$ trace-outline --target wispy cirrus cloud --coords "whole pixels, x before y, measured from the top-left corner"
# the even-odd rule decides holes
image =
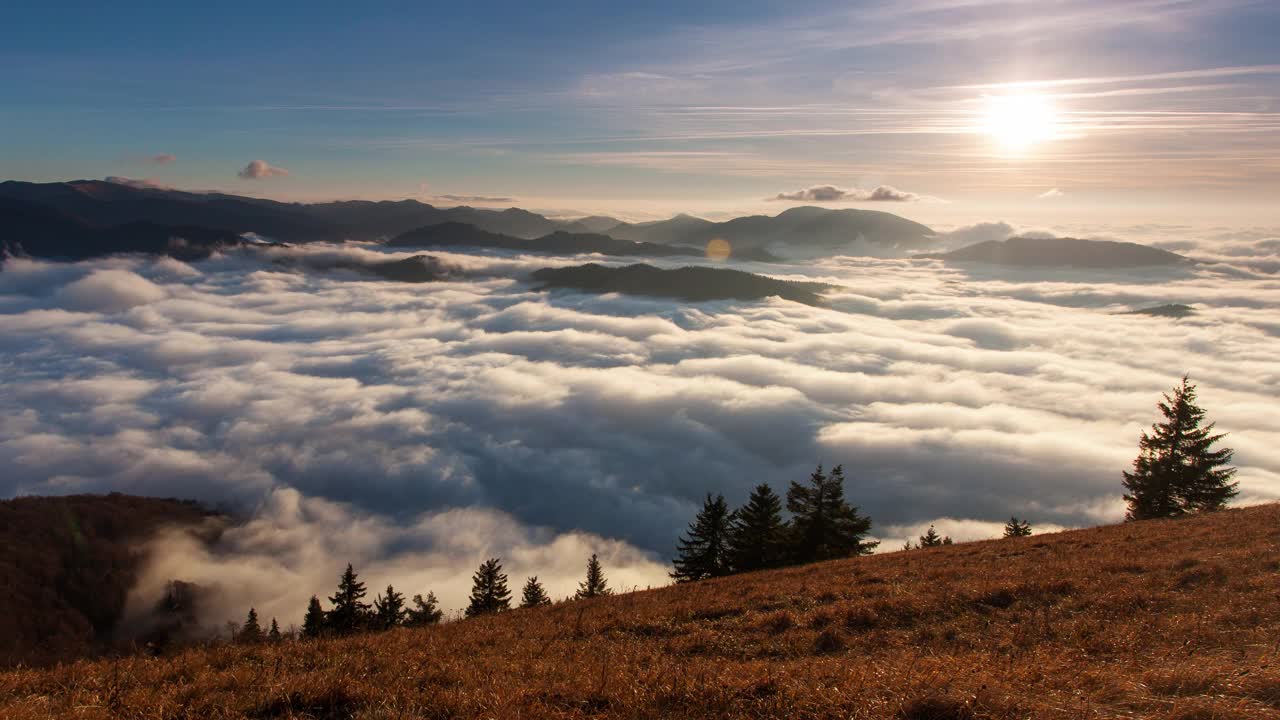
[[[148,158],[148,163],[155,165],[167,165],[175,162],[177,158],[176,155],[169,153],[161,153],[153,155]]]
[[[430,196],[433,199],[451,202],[490,204],[511,203],[516,202],[516,198],[500,196],[494,196],[455,194],[442,194]]]

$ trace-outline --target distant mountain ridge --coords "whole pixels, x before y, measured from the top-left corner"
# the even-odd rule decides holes
[[[735,249],[763,249],[789,257],[810,257],[835,254],[855,254],[877,256],[900,256],[911,250],[917,250],[932,246],[936,241],[936,233],[925,225],[882,211],[854,209],[830,209],[805,206],[788,209],[776,216],[757,215],[741,217],[718,223],[686,215],[651,223],[618,225],[608,232],[614,237],[665,244],[704,246],[713,239],[724,239]]]
[[[917,257],[942,259],[946,261],[977,262],[1011,266],[1064,267],[1107,269],[1132,268],[1190,263],[1190,259],[1175,253],[1135,243],[1067,238],[1043,238],[1016,237],[1001,241],[986,241],[950,252],[921,255]]]
[[[631,249],[614,241],[684,247],[680,255],[703,249],[711,240],[727,240],[733,258],[764,259],[771,253],[794,258],[841,254],[897,256],[929,246],[936,236],[927,226],[881,211],[797,207],[773,216],[755,215],[717,223],[683,214],[657,222],[627,223],[603,215],[558,221],[520,208],[495,210],[463,206],[440,208],[414,200],[293,203],[219,193],[200,193],[118,182],[81,180],[53,183],[0,182],[0,199],[50,211],[38,223],[28,208],[22,223],[10,219],[19,212],[17,204],[0,207],[0,244],[39,257],[83,258],[115,252],[163,252],[168,237],[195,237],[204,254],[213,246],[235,242],[234,238],[249,232],[270,240],[290,243],[385,240],[424,227],[453,223],[471,225],[484,232],[528,240],[543,239],[556,232],[598,235],[591,243],[565,238],[544,245],[609,247],[631,255]],[[146,222],[131,230],[148,236],[145,242],[99,231]],[[650,247],[637,254],[660,255],[664,252]]]

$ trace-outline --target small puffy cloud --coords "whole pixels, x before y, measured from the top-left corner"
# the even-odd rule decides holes
[[[176,159],[176,155],[169,153],[161,153],[152,156],[148,159],[150,163],[156,165],[167,165],[174,162]]]
[[[938,199],[932,197],[902,190],[886,185],[881,185],[869,190],[854,188],[842,188],[832,185],[817,185],[792,192],[781,192],[769,200],[778,201],[835,202],[913,202]]]
[[[238,172],[239,177],[246,180],[266,178],[289,175],[289,170],[282,168],[273,166],[262,160],[251,160],[243,169]]]
[[[1037,195],[1037,199],[1056,199],[1064,197],[1067,194],[1057,188],[1052,188]]]

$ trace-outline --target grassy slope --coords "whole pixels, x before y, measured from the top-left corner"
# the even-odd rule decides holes
[[[1021,539],[982,542],[786,569],[393,633],[342,640],[198,649],[170,658],[88,662],[46,671],[0,673],[0,717],[15,719],[60,717],[215,718],[237,717],[480,718],[616,717],[623,718],[1113,718],[1280,718],[1280,506],[1271,505],[1186,520],[1137,523]]]

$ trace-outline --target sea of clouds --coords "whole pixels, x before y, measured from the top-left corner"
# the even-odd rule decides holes
[[[223,589],[222,618],[241,617],[249,604],[286,624],[299,622],[308,596],[330,592],[346,562],[353,562],[374,591],[392,583],[409,594],[433,590],[450,610],[464,605],[472,571],[486,556],[502,556],[514,588],[536,573],[556,598],[571,594],[591,552],[599,553],[615,588],[663,585],[673,545],[710,490],[739,504],[757,482],[782,490],[821,464],[845,464],[848,498],[872,517],[885,550],[933,525],[958,540],[993,537],[1011,514],[1032,520],[1038,531],[1119,521],[1124,516],[1119,481],[1161,394],[1188,372],[1237,457],[1242,504],[1280,499],[1280,290],[1275,233],[1163,237],[1163,245],[1218,263],[1127,273],[949,267],[935,260],[840,257],[797,265],[741,264],[742,269],[838,284],[823,308],[778,300],[705,303],[539,291],[526,277],[532,269],[584,260],[499,254],[434,253],[451,272],[447,281],[406,285],[328,266],[409,257],[364,245],[243,250],[188,265],[171,259],[117,258],[70,264],[10,259],[0,277],[0,496],[115,491],[202,499],[247,517],[211,548],[177,536],[160,542],[135,602],[145,606],[174,577]],[[1183,320],[1123,313],[1165,303],[1194,304],[1198,314]]]

